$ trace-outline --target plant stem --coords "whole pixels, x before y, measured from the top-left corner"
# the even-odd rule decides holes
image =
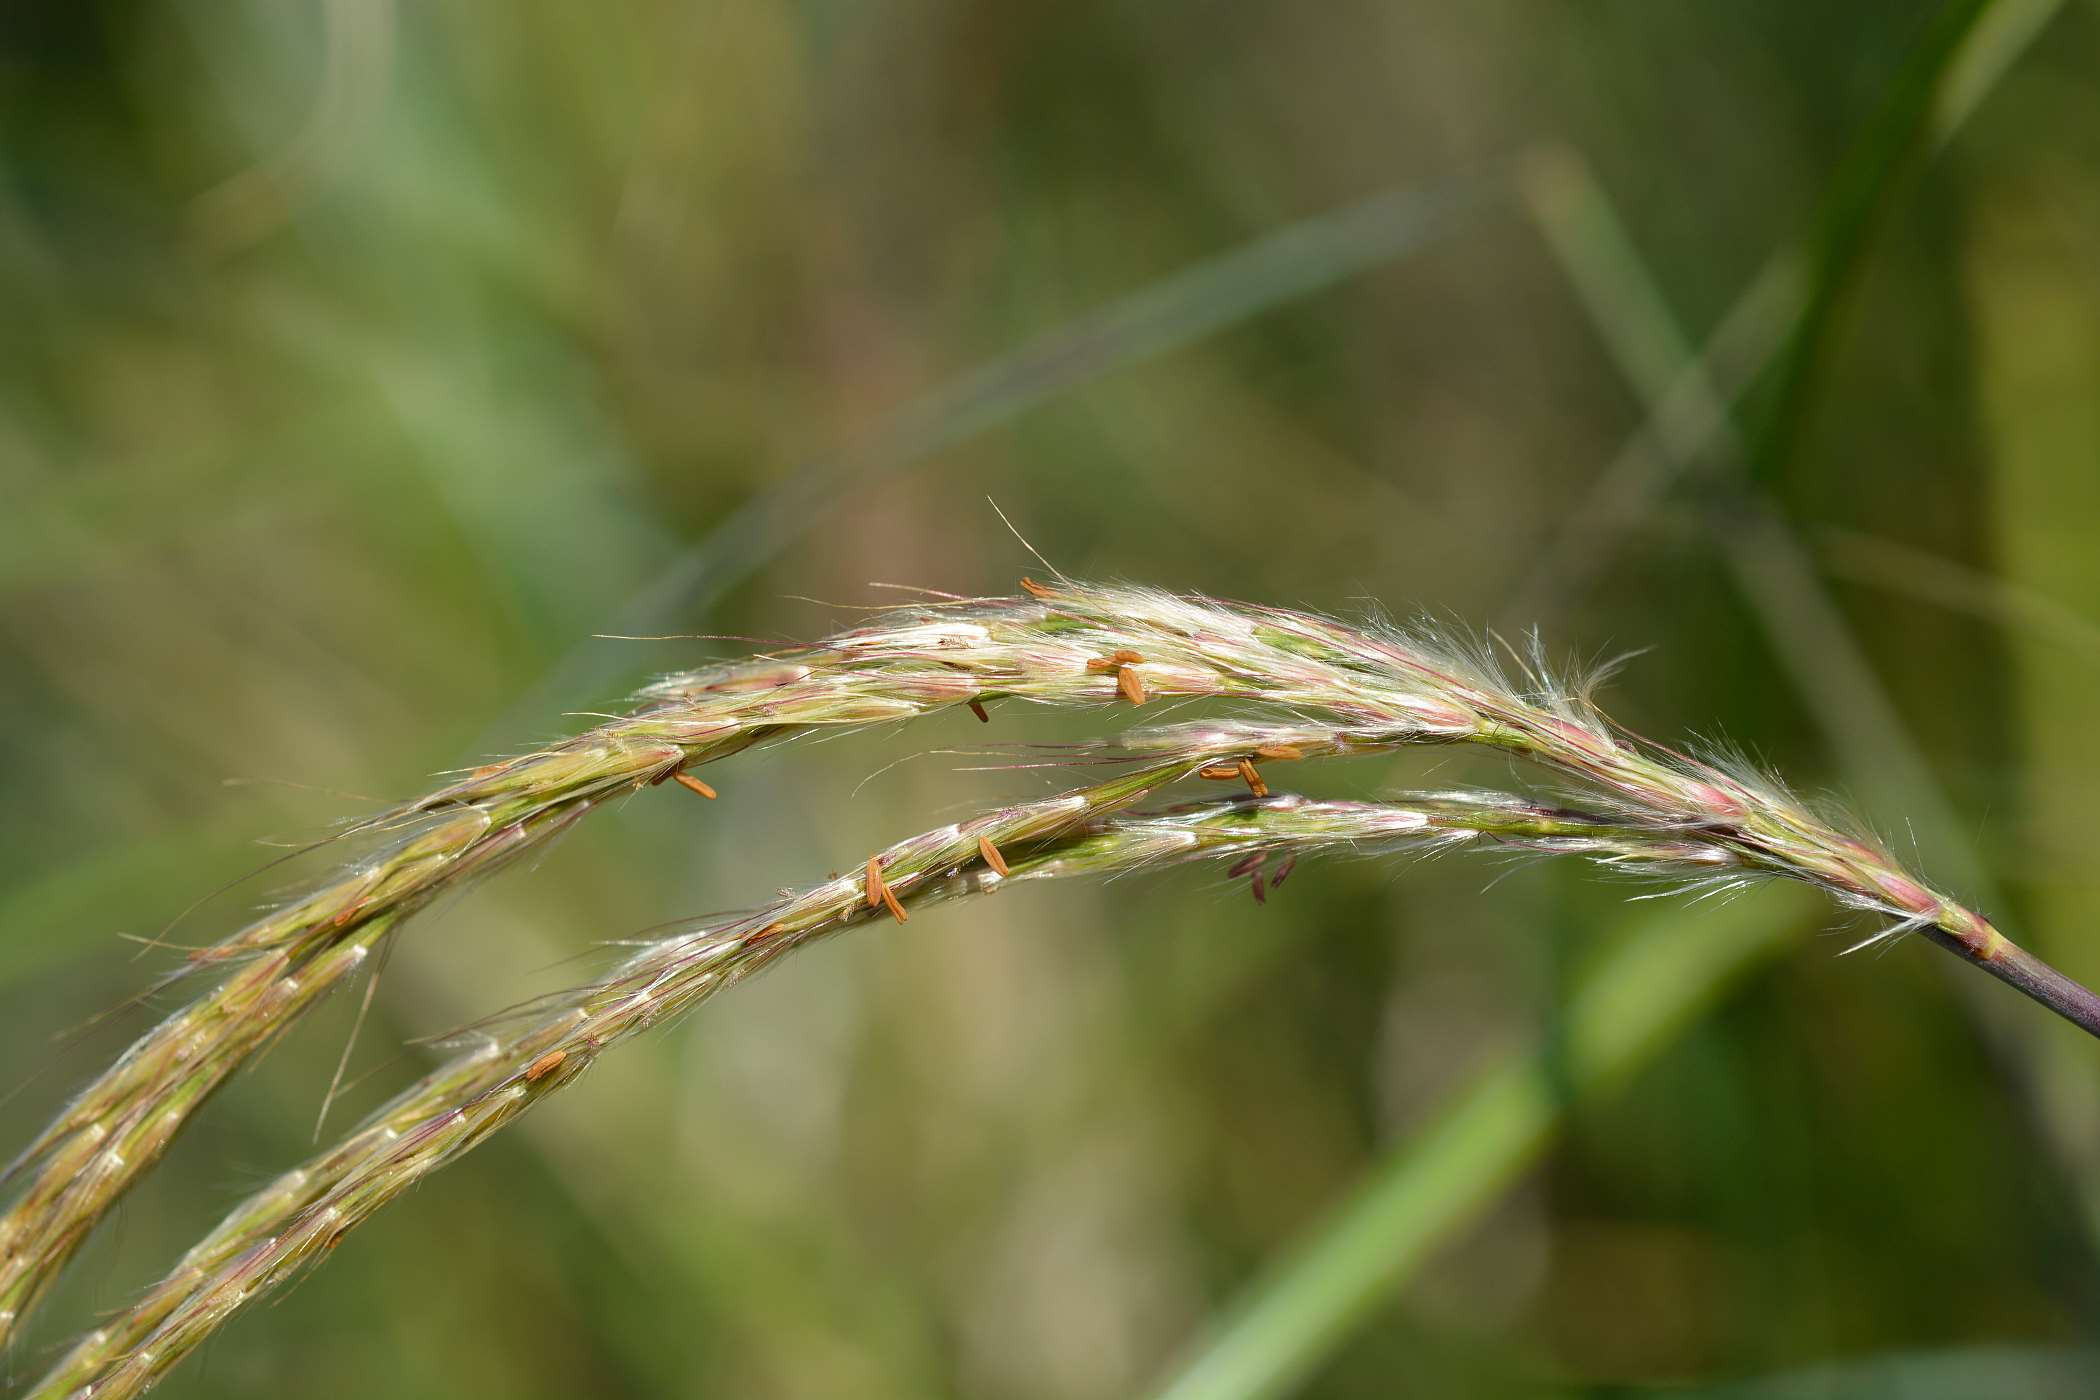
[[[2095,1037],[2100,1039],[2100,997],[2019,945],[2001,939],[1996,945],[1981,949],[1938,927],[1921,930],[1928,939],[1946,948]]]

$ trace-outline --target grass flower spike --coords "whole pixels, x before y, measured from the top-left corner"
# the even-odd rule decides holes
[[[546,1096],[577,1080],[608,1047],[680,1014],[810,941],[916,907],[966,897],[1012,882],[1124,873],[1193,860],[1242,856],[1235,873],[1261,879],[1256,863],[1267,853],[1428,851],[1485,841],[1660,870],[1735,866],[1734,855],[1696,840],[1607,817],[1546,808],[1500,794],[1445,793],[1380,803],[1238,798],[1131,816],[1122,809],[1187,769],[1179,763],[927,832],[872,855],[862,876],[828,879],[760,909],[703,924],[642,948],[603,981],[548,1001],[521,1027],[436,1069],[331,1150],[294,1169],[238,1206],[170,1275],[120,1318],[88,1335],[30,1394],[38,1399],[136,1396],[244,1306],[326,1254],[343,1236],[419,1180],[459,1157]],[[880,882],[884,895],[870,901],[868,883]]]
[[[98,1221],[216,1089],[361,965],[429,900],[545,843],[607,801],[671,780],[709,799],[716,790],[688,770],[797,733],[894,721],[1002,700],[1119,711],[1190,698],[1230,701],[1238,717],[1131,730],[1073,755],[1125,764],[1120,777],[1070,795],[938,830],[870,857],[862,870],[739,920],[655,946],[610,980],[479,1058],[444,1068],[339,1147],[242,1208],[140,1307],[65,1364],[57,1394],[114,1369],[142,1384],[247,1297],[542,1095],[574,1080],[607,1044],[687,1006],[822,932],[1014,879],[1127,868],[1188,856],[1353,844],[1415,846],[1490,836],[1682,877],[1705,889],[1765,874],[1802,880],[1883,921],[1866,943],[1917,931],[2097,1035],[2100,1000],[2010,942],[1987,919],[1908,872],[1879,844],[1828,819],[1770,779],[1630,736],[1534,660],[1507,667],[1486,649],[1430,633],[1133,587],[1024,581],[1024,597],[937,602],[895,610],[819,643],[671,676],[642,691],[635,708],[570,739],[466,774],[351,829],[391,843],[189,960],[187,972],[220,971],[221,981],[148,1032],[34,1140],[16,1163],[26,1180],[0,1222],[0,1341],[4,1341]],[[1269,765],[1415,744],[1473,744],[1528,760],[1581,810],[1567,813],[1520,796],[1442,795],[1377,806],[1270,800]],[[1239,783],[1249,797],[1139,819],[1128,807],[1188,777]],[[1291,872],[1244,866],[1257,900]]]

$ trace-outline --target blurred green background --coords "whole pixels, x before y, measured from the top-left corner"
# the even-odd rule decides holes
[[[747,643],[592,640],[594,632],[819,636],[888,582],[1001,593],[1032,563],[987,500],[1063,570],[1347,611],[1367,603],[1543,636],[1572,660],[1644,647],[1605,702],[1655,737],[1722,736],[1861,814],[2074,976],[2100,978],[2090,820],[2100,749],[2100,7],[2085,3],[904,5],[83,0],[0,15],[0,1046],[0,1142],[17,1143],[146,1023],[140,1011],[55,1042],[167,965],[116,933],[207,941],[298,880],[298,866],[221,887],[432,773],[568,730],[646,677]],[[1121,1397],[1188,1380],[1179,1396],[2092,1395],[2100,1297],[2100,1052],[1923,944],[1839,960],[1860,927],[1809,899],[1770,889],[1723,907],[1646,903],[1584,869],[1429,863],[1319,863],[1259,910],[1211,871],[1033,891],[828,943],[633,1048],[366,1228],[279,1304],[245,1316],[168,1384],[166,1395]],[[388,961],[332,1132],[413,1076],[429,1037],[598,966],[597,943],[851,866],[874,844],[1059,779],[935,752],[986,740],[966,715],[741,758],[710,772],[719,804],[654,790],[416,923]],[[341,997],[218,1099],[98,1237],[8,1362],[14,1381],[161,1270],[236,1197],[304,1154],[355,1005]],[[1289,774],[1324,793],[1522,776],[1444,754]],[[1032,742],[1088,729],[1009,707],[989,737]]]

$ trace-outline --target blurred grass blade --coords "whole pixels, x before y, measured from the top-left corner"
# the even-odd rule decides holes
[[[1590,307],[1601,332],[1647,403],[1647,418],[1602,471],[1546,548],[1508,611],[1527,626],[1558,604],[1562,609],[1630,524],[1680,476],[1704,461],[1729,426],[1735,403],[1787,344],[1801,349],[1799,326],[1817,298],[1815,277],[1843,270],[1815,260],[1812,247],[1791,245],[1774,252],[1696,351],[1680,334],[1607,201],[1586,199],[1595,189],[1578,154],[1548,147],[1520,171],[1520,189],[1543,234]],[[1952,49],[1935,49],[1930,105],[1919,107],[1908,88],[1898,88],[1847,165],[1892,138],[1880,128],[1902,119],[1925,122],[1925,151],[1934,155],[1948,143],[2062,7],[2062,0],[2000,0],[1958,33]]]
[[[622,633],[658,632],[679,609],[704,609],[798,538],[822,524],[847,483],[866,485],[962,440],[1011,420],[1081,385],[1200,340],[1206,336],[1413,253],[1451,229],[1495,192],[1493,185],[1458,181],[1393,190],[1294,224],[1161,280],[1042,335],[904,407],[869,441],[856,449],[805,464],[779,484],[754,496],[672,560],[647,587],[632,598],[607,630]],[[514,705],[512,714],[537,718],[551,696],[571,696],[593,688],[596,652],[578,650]]]
[[[1810,247],[1808,297],[1774,368],[1772,397],[1748,435],[1751,476],[1769,482],[1783,470],[1798,438],[1840,306],[1855,280],[1902,177],[1930,147],[1935,118],[1944,113],[1965,117],[1985,91],[1972,81],[1961,108],[1943,106],[1941,92],[1996,0],[1947,0],[1912,50],[1875,115],[1835,174]],[[2005,48],[1992,27],[1993,50]]]
[[[1931,136],[1935,150],[1961,128],[2005,73],[2024,54],[2063,7],[2063,0],[1998,0],[1969,35],[1940,82],[1931,122]]]
[[[2047,641],[2091,663],[2100,663],[2100,621],[2050,596],[1953,559],[1868,534],[1832,526],[1819,526],[1812,531],[1818,559],[1825,571],[1864,586],[1922,601],[1952,612],[1978,618],[2007,633],[2018,632]]]
[[[1348,1199],[1254,1286],[1213,1335],[1157,1394],[1158,1400],[1253,1400],[1290,1393],[1340,1341],[1421,1267],[1434,1250],[1471,1224],[1537,1159],[1560,1125],[1570,1104],[1608,1091],[1667,1045],[1756,963],[1775,952],[1801,922],[1807,907],[1793,891],[1774,891],[1693,914],[1674,910],[1647,918],[1603,959],[1577,992],[1554,1039],[1493,1066],[1450,1100],[1432,1124],[1389,1156]]]

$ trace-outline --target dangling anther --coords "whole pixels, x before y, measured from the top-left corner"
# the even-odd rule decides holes
[[[1118,666],[1117,675],[1118,688],[1122,695],[1134,705],[1142,705],[1147,700],[1147,693],[1142,680],[1134,669],[1128,663]]]
[[[967,702],[967,707],[981,723],[989,723],[991,718],[980,700],[973,699]]]
[[[882,906],[887,888],[881,874],[880,856],[870,855],[866,867],[864,891],[867,908],[873,909]]]
[[[712,800],[718,797],[717,791],[705,782],[689,774],[681,772],[673,775],[673,781],[704,798]]]
[[[1238,781],[1241,776],[1240,768],[1234,763],[1217,763],[1200,767],[1195,774],[1198,778],[1215,781]]]
[[[980,835],[977,843],[979,852],[985,863],[1002,878],[1010,877],[1010,870],[1001,852],[988,836]]]
[[[1039,599],[1047,599],[1054,596],[1053,591],[1037,583],[1031,578],[1024,576],[1019,581],[1022,589],[1031,595]]]
[[[1251,759],[1243,758],[1238,761],[1237,770],[1246,783],[1252,795],[1258,798],[1265,798],[1270,795],[1270,791]]]

